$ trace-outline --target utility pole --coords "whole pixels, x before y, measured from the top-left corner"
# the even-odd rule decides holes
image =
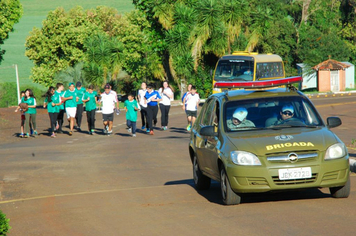
[[[18,72],[18,68],[17,64],[14,64],[13,66],[15,69],[16,75],[17,91],[18,105],[21,101],[20,96],[20,92],[19,79]]]

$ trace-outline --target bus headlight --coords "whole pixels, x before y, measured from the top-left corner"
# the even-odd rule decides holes
[[[335,144],[330,146],[327,150],[324,158],[325,160],[329,160],[341,158],[345,156],[347,152],[346,149],[345,145],[342,143],[337,143]]]
[[[232,162],[238,165],[261,165],[261,163],[257,156],[251,153],[243,151],[232,151],[230,154]]]

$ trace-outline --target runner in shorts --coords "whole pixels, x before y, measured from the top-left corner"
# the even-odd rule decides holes
[[[195,122],[197,115],[197,110],[199,105],[200,99],[199,95],[200,94],[196,93],[196,87],[194,86],[192,86],[191,91],[186,97],[185,99],[186,103],[186,112],[189,124],[188,123],[187,130],[190,131],[192,126]]]
[[[65,108],[67,116],[68,121],[70,124],[70,128],[69,135],[72,135],[73,133],[74,124],[76,115],[78,97],[75,89],[74,83],[70,82],[72,83],[69,83],[69,90],[65,91],[65,92],[63,95],[62,101],[65,101]]]
[[[105,89],[104,93],[101,94],[102,112],[104,129],[104,133],[108,134],[108,135],[112,134],[112,130],[113,124],[115,105],[116,105],[116,109],[119,110],[119,104],[116,93],[112,92],[110,84],[106,84],[104,88]]]

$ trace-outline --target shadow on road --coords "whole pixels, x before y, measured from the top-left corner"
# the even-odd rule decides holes
[[[258,193],[252,194],[240,194],[241,198],[242,198],[241,203],[257,203],[268,202],[283,201],[300,200],[315,199],[330,198],[332,195],[324,193],[318,189],[308,189],[304,190],[287,191],[279,192]],[[211,185],[209,190],[196,190],[201,196],[205,198],[210,202],[221,205],[224,205],[222,200],[221,195],[220,183],[212,180]],[[186,179],[184,180],[170,181],[165,183],[165,185],[178,185],[185,184],[190,186],[194,188],[194,179]]]
[[[188,133],[186,129],[184,128],[171,127],[170,130],[170,132],[183,133],[187,134]]]
[[[118,135],[124,137],[131,137],[131,134],[129,133],[115,133],[115,135]]]

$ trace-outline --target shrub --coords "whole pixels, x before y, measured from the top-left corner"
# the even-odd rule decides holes
[[[18,105],[17,94],[17,90],[16,83],[9,82],[5,82],[7,83],[0,84],[0,107],[7,107],[14,106]],[[36,98],[37,106],[43,104],[44,98],[42,98],[42,95],[46,92],[42,90],[41,89],[34,86],[27,86],[25,87],[21,86],[20,91],[23,91],[27,89],[27,88],[32,89],[33,92]]]
[[[7,219],[5,214],[3,214],[0,210],[0,235],[2,235],[6,236],[8,231],[10,231],[8,230],[12,228],[9,225],[9,219]]]

